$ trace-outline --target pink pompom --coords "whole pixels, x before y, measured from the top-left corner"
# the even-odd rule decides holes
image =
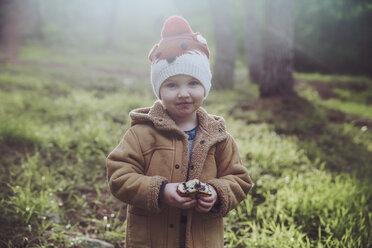
[[[178,35],[188,33],[192,33],[192,30],[189,24],[183,17],[179,16],[171,16],[173,17],[169,17],[164,23],[161,33],[161,37],[164,38]]]

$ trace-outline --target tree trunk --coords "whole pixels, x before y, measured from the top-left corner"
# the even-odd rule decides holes
[[[261,79],[263,68],[263,62],[262,45],[261,47],[262,41],[261,32],[259,22],[260,4],[260,0],[244,0],[246,12],[245,25],[245,47],[247,64],[250,77],[251,81],[258,84]]]
[[[17,59],[18,55],[20,44],[22,30],[21,23],[22,17],[21,12],[19,6],[20,2],[13,0],[0,0],[0,49],[2,53],[3,58],[5,61],[10,60]]]
[[[291,94],[293,93],[293,78],[292,74],[293,68],[293,19],[292,15],[293,11],[293,0],[266,0],[265,7],[265,17],[264,46],[264,74],[260,83],[260,97],[281,96]]]
[[[234,73],[236,50],[236,45],[234,33],[231,16],[230,16],[228,0],[210,0],[213,21],[215,38],[216,44],[216,58],[214,67],[212,81],[213,79],[213,85],[218,89],[230,89],[233,87],[234,77]]]

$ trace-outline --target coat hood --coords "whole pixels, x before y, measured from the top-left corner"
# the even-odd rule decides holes
[[[169,131],[174,131],[178,133],[182,136],[185,136],[184,132],[178,128],[176,124],[173,119],[169,116],[162,103],[159,100],[154,103],[153,107],[149,107],[136,109],[130,112],[131,122],[131,126],[142,123],[152,123],[156,129],[160,130]],[[203,129],[209,134],[216,137],[226,133],[226,128],[224,119],[222,117],[208,114],[201,106],[197,111],[197,114],[199,122],[199,126]]]

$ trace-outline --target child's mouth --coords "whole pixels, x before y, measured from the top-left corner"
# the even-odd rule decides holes
[[[189,102],[181,102],[183,103],[178,103],[175,105],[182,107],[186,107],[191,105],[193,103]]]

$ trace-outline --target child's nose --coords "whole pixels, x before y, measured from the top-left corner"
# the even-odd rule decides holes
[[[190,95],[188,90],[187,87],[181,87],[178,93],[178,96],[181,97],[186,97]]]

